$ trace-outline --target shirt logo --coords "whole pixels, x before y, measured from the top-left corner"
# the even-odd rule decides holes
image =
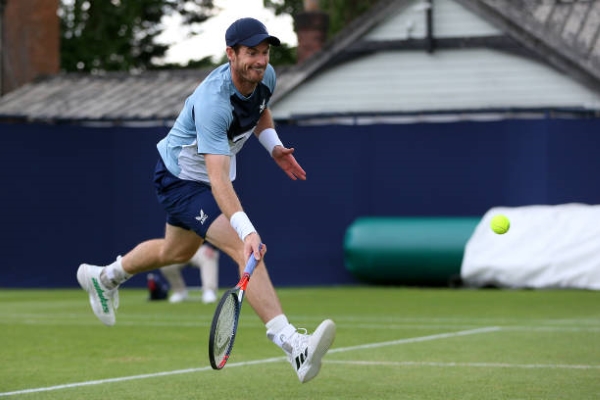
[[[201,208],[200,212],[200,215],[194,218],[202,224],[206,223],[205,222],[208,217],[208,215],[204,213],[204,212]]]
[[[259,112],[261,113],[265,110],[266,106],[266,99],[263,99],[263,101],[259,108]]]

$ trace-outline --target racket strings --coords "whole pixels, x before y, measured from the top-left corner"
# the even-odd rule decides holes
[[[214,359],[219,363],[228,355],[233,341],[238,309],[238,301],[235,294],[228,295],[222,306],[217,320],[213,346]]]

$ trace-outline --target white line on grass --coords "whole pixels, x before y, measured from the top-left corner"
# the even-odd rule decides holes
[[[49,391],[79,387],[121,382],[133,380],[152,378],[182,374],[207,371],[211,370],[211,367],[201,367],[199,368],[193,368],[147,374],[138,375],[116,378],[112,378],[75,383],[59,385],[48,387],[28,389],[10,392],[0,393],[0,397],[7,396]],[[228,368],[244,366],[249,365],[269,363],[284,360],[285,356],[252,361],[227,364]]]
[[[367,344],[335,349],[330,350],[329,353],[345,352],[349,351],[389,346],[401,344],[421,342],[455,337],[468,335],[498,331],[502,328],[499,327],[486,327],[475,329],[462,331],[431,335],[419,337],[402,339],[391,341]]]
[[[79,387],[127,381],[173,375],[207,371],[211,369],[210,367],[203,367],[199,368],[194,368],[170,371],[116,378],[105,379],[53,386],[0,393],[0,397],[40,392],[51,391]],[[484,327],[486,328],[475,329],[411,338],[348,347],[331,349],[329,353],[335,353],[402,344],[436,340],[456,337],[497,331],[502,328],[496,327]],[[246,362],[233,363],[227,364],[228,368],[282,361],[286,359],[285,357],[270,358]]]
[[[358,365],[363,366],[367,365],[372,366],[400,366],[451,367],[463,367],[502,368],[511,368],[534,369],[539,369],[543,368],[552,369],[578,369],[583,370],[600,369],[600,365],[580,365],[558,364],[520,364],[498,363],[467,363],[445,362],[415,362],[411,361],[401,362],[371,361],[354,361],[328,360],[327,363],[332,364]]]
[[[210,367],[204,367],[202,368],[196,368],[179,370],[132,376],[126,377],[105,379],[67,384],[39,388],[27,389],[17,391],[0,393],[0,396],[7,396],[49,391],[79,387],[97,385],[107,383],[113,383],[139,379],[152,378],[162,376],[166,376],[178,374],[182,374],[201,371],[210,369]]]
[[[477,325],[471,324],[460,324],[456,323],[436,324],[429,324],[425,322],[421,324],[391,324],[387,323],[383,324],[370,324],[340,323],[336,320],[338,327],[357,329],[386,330],[404,330],[409,329],[413,330],[418,329],[428,330],[435,329],[472,329]],[[97,320],[93,320],[86,318],[77,317],[69,320],[65,319],[44,320],[40,319],[22,319],[16,320],[4,319],[0,312],[0,326],[5,325],[13,325],[17,324],[24,325],[63,326],[66,324],[73,326],[92,326],[96,327],[98,324]],[[590,326],[570,326],[572,327],[551,325],[543,326],[525,326],[503,325],[500,327],[504,331],[545,332],[563,332],[586,333],[595,333],[600,332],[600,324],[596,327]],[[199,327],[210,327],[210,321],[199,321],[189,322],[181,321],[175,322],[153,321],[120,321],[119,326],[133,326],[138,327],[142,326],[151,327],[186,328],[195,329]],[[259,328],[265,326],[260,322],[249,321],[244,323],[244,326],[255,328]],[[497,323],[502,321],[488,321]]]
[[[405,329],[470,329],[483,325],[501,326],[503,330],[528,331],[568,332],[600,332],[600,320],[596,318],[562,320],[530,319],[525,320],[512,318],[407,318],[395,317],[361,317],[337,316],[336,321],[339,327],[350,327],[354,329],[400,330]],[[54,312],[50,314],[29,313],[31,314],[0,312],[0,325],[29,325],[62,326],[66,324],[73,326],[97,326],[97,320],[89,318],[89,313],[72,313],[62,314]],[[193,328],[210,326],[209,316],[204,320],[198,320],[196,316],[188,321],[182,321],[180,317],[171,317],[162,315],[158,317],[129,315],[126,319],[120,320],[119,325],[124,326],[174,327]],[[255,327],[265,326],[256,317],[244,321],[244,326]],[[314,317],[294,315],[293,320],[314,322]]]

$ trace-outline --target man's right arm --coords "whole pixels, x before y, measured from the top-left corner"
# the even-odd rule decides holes
[[[210,183],[213,194],[221,211],[229,221],[233,214],[239,211],[243,211],[241,204],[232,184],[229,176],[230,164],[230,157],[226,155],[206,154],[204,156]]]
[[[246,258],[253,252],[260,260],[260,254],[259,247],[261,240],[258,234],[247,216],[244,212],[239,199],[234,189],[231,181],[229,177],[230,163],[230,157],[226,155],[209,154],[205,154],[205,161],[213,195],[221,211],[229,221],[241,240],[245,243],[244,250]]]

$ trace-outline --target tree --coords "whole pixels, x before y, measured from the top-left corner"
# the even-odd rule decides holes
[[[64,70],[92,72],[105,71],[136,71],[157,68],[156,60],[164,56],[169,46],[155,42],[156,38],[163,32],[162,17],[177,13],[182,17],[183,23],[193,31],[194,27],[211,17],[216,8],[212,0],[61,0],[59,11],[61,22],[61,65]]]
[[[321,10],[329,15],[329,35],[333,36],[355,19],[361,15],[378,2],[380,0],[320,0],[316,2]],[[288,14],[293,16],[307,8],[309,3],[313,3],[316,1],[298,0],[263,0],[264,6],[274,11],[275,15]]]
[[[263,0],[263,4],[265,8],[271,9],[277,15],[287,14],[293,16],[300,12],[304,10],[303,0]]]
[[[380,0],[321,0],[322,6],[322,10],[328,14],[330,18],[329,31],[329,35],[334,35],[348,25],[358,17],[370,9],[375,4]]]
[[[291,65],[295,64],[297,60],[296,53],[296,47],[291,47],[284,43],[281,43],[281,45],[276,47],[271,47],[270,52],[270,63],[275,66]]]

